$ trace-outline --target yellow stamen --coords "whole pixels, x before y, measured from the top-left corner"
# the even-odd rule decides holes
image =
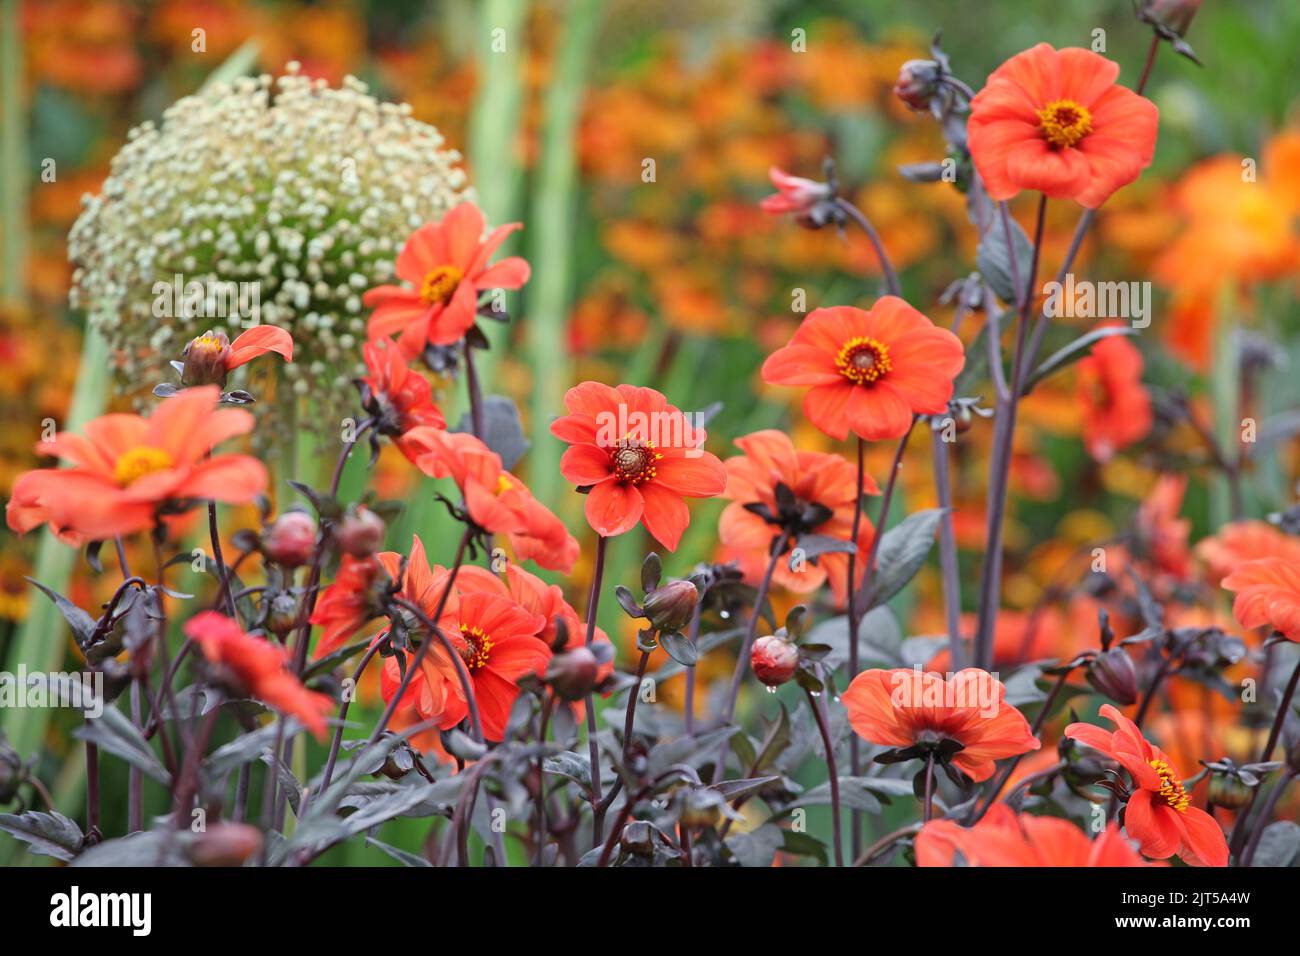
[[[1186,793],[1185,788],[1172,769],[1166,762],[1158,759],[1151,759],[1148,764],[1159,774],[1161,781],[1159,795],[1169,807],[1180,813],[1185,813],[1190,804],[1190,796]]]
[[[116,482],[125,487],[148,475],[169,469],[175,464],[173,457],[165,450],[147,446],[138,446],[123,453],[115,463],[114,475]]]
[[[455,265],[446,264],[438,267],[428,273],[423,280],[420,292],[421,299],[425,305],[445,304],[451,299],[464,275],[463,271]]]
[[[461,651],[461,655],[465,662],[468,669],[472,672],[481,668],[487,664],[490,657],[490,652],[494,643],[489,636],[480,628],[461,624],[460,629],[462,636],[466,642],[466,646]]]
[[[497,486],[495,492],[498,496],[510,490],[514,487],[507,477],[504,474],[499,476]]]
[[[1057,100],[1038,111],[1041,132],[1050,145],[1058,149],[1073,147],[1092,130],[1091,115],[1085,107],[1071,100]]]
[[[835,360],[835,364],[844,377],[855,384],[864,385],[874,383],[890,371],[892,367],[887,346],[875,339],[868,337],[859,336],[851,339],[842,346]]]

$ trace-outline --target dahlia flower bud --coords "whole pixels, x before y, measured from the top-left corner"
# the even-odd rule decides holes
[[[226,333],[220,330],[209,330],[189,342],[183,353],[182,385],[191,387],[214,384],[224,389],[228,376],[227,362],[230,351],[230,340]]]
[[[382,518],[369,509],[362,506],[350,511],[343,519],[336,533],[339,548],[345,553],[358,558],[366,557],[382,547],[386,531],[386,526]]]
[[[300,609],[298,600],[291,592],[282,590],[270,595],[265,625],[267,630],[283,638],[298,625],[300,618]]]
[[[1200,6],[1200,0],[1147,0],[1143,8],[1143,19],[1158,23],[1169,31],[1180,37],[1185,35]]]
[[[1101,653],[1091,660],[1086,670],[1086,680],[1098,691],[1121,705],[1130,705],[1136,702],[1138,695],[1136,670],[1130,657],[1122,648],[1114,647]]]
[[[794,677],[799,663],[799,648],[792,642],[782,637],[770,635],[755,640],[751,653],[751,666],[756,677],[763,683],[770,687],[776,687],[789,681]]]
[[[295,568],[305,565],[311,560],[316,547],[317,525],[313,516],[302,510],[291,510],[281,514],[262,537],[262,549],[268,558],[285,568]]]
[[[188,850],[189,859],[196,867],[237,867],[261,851],[263,839],[259,829],[248,824],[220,821],[213,824],[192,843]]]
[[[655,628],[662,632],[670,632],[679,631],[690,622],[699,599],[698,591],[694,583],[688,580],[675,580],[653,590],[647,596],[643,605],[645,616]]]
[[[940,65],[932,60],[923,60],[915,59],[903,64],[893,90],[894,95],[913,111],[923,112],[929,109],[930,101],[938,91],[942,73]]]
[[[579,646],[553,656],[544,675],[544,679],[561,699],[571,702],[581,700],[596,687],[600,662],[590,647]]]
[[[1253,788],[1236,774],[1228,773],[1215,773],[1211,776],[1208,788],[1208,801],[1216,806],[1232,809],[1239,809],[1252,801]]]

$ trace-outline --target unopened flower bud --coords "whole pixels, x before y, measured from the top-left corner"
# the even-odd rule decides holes
[[[798,667],[799,655],[797,646],[792,642],[782,637],[770,635],[756,639],[751,652],[751,666],[756,677],[763,683],[772,688],[785,683],[793,678]]]
[[[892,92],[907,106],[914,111],[923,112],[929,109],[930,101],[938,91],[942,71],[939,64],[931,60],[910,60],[903,64]]]
[[[694,583],[688,580],[675,580],[653,590],[647,596],[643,606],[646,617],[655,628],[661,631],[670,632],[680,630],[690,622],[699,599],[698,591]]]
[[[291,592],[281,590],[269,596],[269,604],[265,623],[268,631],[281,637],[285,636],[298,625],[300,613],[299,603],[297,599]]]
[[[598,659],[591,649],[585,645],[553,655],[543,678],[552,688],[555,694],[565,701],[576,701],[581,700],[594,689],[600,666]]]
[[[228,822],[217,822],[212,825],[191,844],[188,854],[193,865],[205,867],[238,867],[261,850],[263,837],[258,828],[247,824]]]
[[[1089,664],[1086,673],[1086,679],[1097,691],[1121,705],[1130,705],[1136,702],[1138,695],[1136,670],[1130,657],[1122,648],[1114,647],[1097,655]]]
[[[1252,797],[1252,788],[1236,774],[1222,773],[1215,773],[1211,776],[1208,788],[1208,799],[1211,804],[1229,809],[1238,809],[1248,804]]]
[[[285,568],[295,568],[305,565],[311,560],[316,546],[317,528],[315,519],[305,511],[294,510],[282,513],[262,537],[262,548],[268,558]]]
[[[647,821],[636,820],[627,824],[620,835],[620,844],[625,851],[631,854],[641,856],[648,856],[653,854],[654,846],[654,835]]]
[[[357,558],[366,557],[382,547],[386,530],[386,526],[383,520],[371,510],[364,507],[358,507],[344,517],[336,533],[339,548],[345,553]]]
[[[704,827],[712,828],[722,821],[722,806],[726,804],[726,799],[720,792],[706,789],[692,789],[686,793],[683,799],[679,820],[682,825],[689,828]]]
[[[208,331],[189,342],[184,351],[182,382],[185,387],[190,387],[214,384],[224,388],[228,373],[227,363],[230,352],[230,341],[224,330]]]
[[[1185,35],[1200,6],[1200,0],[1147,0],[1143,10],[1144,19],[1153,20],[1181,38]]]

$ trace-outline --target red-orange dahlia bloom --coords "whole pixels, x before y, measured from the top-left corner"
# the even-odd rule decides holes
[[[1142,439],[1150,432],[1153,422],[1152,406],[1149,395],[1141,380],[1144,364],[1141,352],[1122,335],[1105,337],[1094,344],[1090,354],[1078,361],[1077,380],[1077,396],[1084,413],[1083,440],[1088,452],[1095,460],[1104,462],[1116,453]]]
[[[73,465],[66,469],[36,469],[18,477],[6,510],[9,528],[21,534],[46,522],[63,541],[75,545],[148,529],[156,524],[162,510],[205,499],[238,504],[250,502],[267,488],[267,470],[257,459],[243,455],[210,455],[211,449],[227,439],[253,430],[254,417],[242,409],[216,408],[220,390],[214,385],[188,389],[160,403],[149,418],[131,414],[106,414],[86,424],[83,435],[62,432],[36,446],[37,454],[58,456]]]
[[[588,490],[584,510],[590,526],[603,537],[620,535],[642,522],[651,535],[670,551],[675,549],[690,520],[684,497],[712,497],[726,490],[727,472],[718,458],[702,449],[707,434],[656,390],[623,384],[615,388],[589,380],[567,391],[564,401],[569,413],[551,424],[552,434],[571,445],[560,462],[564,478]]]
[[[738,561],[750,582],[757,583],[769,563],[772,538],[784,531],[789,535],[783,558],[777,561],[772,580],[779,585],[800,594],[814,591],[829,580],[837,604],[847,600],[848,553],[829,552],[793,571],[787,557],[798,543],[796,535],[828,536],[846,541],[851,540],[856,492],[856,466],[839,455],[795,449],[786,434],[775,430],[762,430],[735,440],[744,453],[723,462],[729,478],[724,496],[731,501],[720,516],[719,535],[728,557]],[[866,557],[875,531],[864,514],[856,543],[860,554]],[[787,516],[777,498],[777,485],[784,485],[793,495],[793,512]],[[880,494],[876,481],[864,474],[864,494]]]
[[[425,473],[436,478],[451,477],[460,490],[471,519],[487,532],[506,536],[518,559],[535,561],[544,568],[569,573],[580,554],[579,546],[562,521],[536,499],[522,480],[503,468],[500,457],[472,434],[446,432],[430,428],[418,428],[406,434],[408,445],[416,450],[415,463]]]
[[[367,291],[363,303],[374,310],[368,325],[369,339],[384,338],[400,332],[399,345],[408,358],[418,356],[428,344],[449,344],[460,340],[476,321],[480,292],[495,289],[518,289],[528,280],[531,271],[527,262],[519,257],[509,257],[491,266],[488,261],[508,235],[522,226],[518,222],[500,226],[484,236],[484,216],[474,204],[464,203],[453,208],[440,222],[422,225],[407,240],[396,261],[396,275],[409,286],[383,285]]]
[[[366,390],[362,401],[376,418],[375,428],[382,434],[388,435],[407,458],[414,462],[423,450],[407,441],[406,433],[417,427],[425,426],[437,429],[446,428],[445,417],[434,401],[431,387],[427,379],[410,367],[404,354],[386,338],[363,345],[363,353],[369,374],[362,379]]]
[[[187,387],[211,384],[224,386],[229,372],[259,356],[268,352],[279,354],[287,361],[292,361],[293,341],[289,331],[270,325],[258,325],[245,330],[232,343],[223,330],[210,331],[191,340],[183,351],[182,382]]]
[[[1280,558],[1300,567],[1300,540],[1284,533],[1275,526],[1263,520],[1245,520],[1225,524],[1216,535],[1203,539],[1195,548],[1195,555],[1205,562],[1210,579],[1216,584],[1246,562],[1270,558]]]
[[[986,84],[973,99],[967,125],[969,150],[990,197],[996,201],[1008,200],[1024,189],[1036,190],[1052,198],[1075,200],[1087,208],[1097,208],[1118,188],[1134,181],[1153,159],[1159,112],[1152,102],[1115,83],[1120,69],[1116,63],[1088,50],[1076,48],[1056,50],[1044,42],[1007,60],[991,74]]]
[[[1222,830],[1208,813],[1192,806],[1181,777],[1168,756],[1145,739],[1138,727],[1110,703],[1100,707],[1100,714],[1115,723],[1118,729],[1112,733],[1090,724],[1072,723],[1065,728],[1065,735],[1101,752],[1117,762],[1128,772],[1134,788],[1125,806],[1124,827],[1129,836],[1138,841],[1142,854],[1155,859],[1165,859],[1176,854],[1193,865],[1227,866],[1228,848]]]
[[[307,690],[290,669],[289,655],[284,649],[262,638],[244,632],[235,620],[213,611],[203,611],[185,623],[184,631],[210,662],[226,669],[246,692],[283,714],[296,717],[320,739],[326,732],[325,715],[333,709],[333,702],[327,695]]]
[[[509,598],[472,587],[462,589],[457,582],[448,598],[437,624],[456,649],[469,672],[486,739],[501,740],[511,708],[520,690],[515,682],[527,674],[542,674],[551,657],[551,649],[536,636],[545,627],[546,621]],[[460,723],[468,715],[468,703],[454,664],[437,640],[431,645],[401,704],[412,707],[419,720],[437,719],[444,731]],[[401,594],[432,617],[451,574],[447,569],[429,566],[421,540],[414,539]],[[380,692],[390,702],[402,680],[396,657],[386,659]],[[401,558],[396,553],[386,552],[378,555],[390,574],[396,574]]]
[[[848,306],[817,309],[805,318],[789,344],[768,357],[762,368],[762,377],[768,384],[811,387],[803,400],[804,413],[813,424],[829,436],[843,441],[851,431],[866,441],[900,438],[910,430],[913,415],[945,413],[953,390],[953,381],[964,365],[964,349],[959,339],[895,296],[883,296],[867,311]]]
[[[1268,627],[1282,634],[1289,640],[1300,642],[1300,562],[1273,557],[1246,562],[1222,580],[1222,587],[1236,594],[1233,608],[1234,618],[1246,628]]]
[[[1036,750],[1041,746],[1021,712],[1005,702],[1005,686],[990,673],[976,668],[965,668],[946,680],[936,673],[903,668],[890,670],[870,669],[856,676],[842,696],[853,731],[869,742],[902,750],[917,747],[936,747],[940,753],[953,753],[949,762],[977,782],[988,779],[993,773],[996,760]]]
[[[1117,824],[1112,821],[1096,839],[1091,839],[1073,823],[1059,818],[1015,813],[1005,803],[997,803],[973,828],[967,829],[950,820],[932,820],[924,825],[915,840],[916,862],[919,867],[950,867],[956,865],[983,867],[1141,867],[1156,865],[1145,860],[1122,835]]]
[[[382,612],[378,598],[381,591],[387,589],[396,577],[396,570],[386,574],[384,566],[374,554],[361,559],[343,554],[335,581],[321,592],[310,619],[311,624],[322,627],[323,631],[314,651],[315,658],[325,657],[339,648],[356,632]]]

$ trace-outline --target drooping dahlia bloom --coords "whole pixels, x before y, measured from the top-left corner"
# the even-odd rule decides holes
[[[576,561],[581,548],[561,520],[535,498],[522,480],[503,468],[500,457],[472,434],[446,432],[430,428],[418,428],[406,434],[408,447],[414,450],[416,466],[433,478],[453,478],[460,490],[470,517],[477,526],[490,533],[505,535],[519,560],[534,560],[544,568],[569,573]]]
[[[797,223],[808,228],[820,228],[833,220],[837,213],[833,205],[834,192],[830,184],[792,175],[773,165],[769,170],[769,177],[777,193],[764,198],[758,206],[765,212],[776,215],[792,214]]]
[[[311,616],[310,623],[323,629],[313,656],[318,659],[327,656],[344,645],[357,631],[383,613],[382,597],[396,579],[396,572],[388,572],[375,554],[359,559],[345,553],[341,558],[339,569],[334,581],[322,591]]]
[[[504,595],[453,585],[437,624],[458,652],[469,673],[486,739],[501,741],[511,707],[520,691],[515,681],[528,674],[542,674],[552,651],[537,635],[547,622]],[[441,730],[451,729],[468,715],[468,702],[454,664],[437,640],[431,645],[402,702],[412,702],[420,720],[438,719]],[[435,614],[450,576],[448,569],[429,566],[422,541],[417,536],[414,540],[400,594],[431,616]],[[396,658],[387,658],[381,691],[389,701],[400,685],[401,675]],[[392,576],[397,574],[402,557],[392,552],[383,552],[378,557]]]
[[[294,338],[296,362],[277,370],[288,382],[261,411],[285,425],[293,396],[311,395],[313,415],[296,417],[297,423],[323,427],[350,413],[349,382],[363,371],[361,345],[367,335],[361,300],[365,289],[390,280],[398,243],[417,224],[436,219],[466,198],[466,175],[436,129],[413,119],[408,105],[377,102],[361,81],[348,76],[337,89],[303,75],[292,62],[281,77],[239,78],[180,100],[164,112],[161,124],[147,123],[132,132],[113,163],[100,195],[88,199],[69,236],[69,259],[74,265],[72,301],[107,338],[127,384],[152,376],[159,354],[168,355],[221,322],[229,332],[248,319],[284,328]],[[192,310],[171,302],[160,322],[158,289],[178,283],[203,289],[202,308]]]
[[[481,211],[471,203],[464,203],[451,210],[440,222],[426,223],[408,237],[396,261],[396,275],[410,286],[383,285],[367,291],[363,303],[374,310],[367,329],[371,340],[400,333],[398,341],[402,351],[411,359],[421,354],[427,344],[444,345],[457,342],[475,324],[480,293],[494,289],[519,289],[531,275],[528,263],[520,257],[509,257],[491,266],[488,261],[509,234],[523,227],[520,223],[503,224],[484,236],[485,223]]]
[[[1152,161],[1158,127],[1158,110],[1152,102],[1117,84],[1118,64],[1086,49],[1072,48],[1058,50],[1043,42],[1005,61],[990,76],[986,84],[973,99],[967,125],[969,147],[975,167],[993,201],[1011,200],[1021,189],[1037,190],[1050,198],[1075,200],[1087,208],[1097,208],[1119,188],[1134,181]]]
[[[307,690],[290,669],[289,655],[284,649],[260,637],[245,633],[235,620],[213,611],[204,611],[187,621],[184,629],[210,663],[228,672],[227,676],[245,692],[283,714],[296,717],[320,739],[326,732],[325,716],[335,705],[328,695]]]
[[[389,437],[413,464],[424,449],[407,441],[406,434],[415,428],[425,426],[435,429],[445,429],[445,417],[433,399],[429,381],[411,367],[402,352],[388,339],[366,343],[363,349],[368,374],[362,380],[362,405],[374,419],[376,431]]]
[[[1119,763],[1128,772],[1133,788],[1124,809],[1124,827],[1129,836],[1138,841],[1142,853],[1154,859],[1164,859],[1177,854],[1190,865],[1227,866],[1228,848],[1222,831],[1211,815],[1191,805],[1181,777],[1168,756],[1145,739],[1138,727],[1111,704],[1103,704],[1099,712],[1119,728],[1112,733],[1090,724],[1072,723],[1066,727],[1064,735],[1097,750]]]
[[[947,410],[955,378],[964,364],[964,349],[959,339],[895,296],[883,296],[868,311],[846,306],[817,309],[805,318],[789,344],[768,357],[762,368],[763,381],[774,385],[811,386],[803,401],[804,413],[815,426],[834,439],[845,440],[850,431],[868,441],[899,438],[908,432],[915,414],[938,414]]]
[[[624,384],[614,387],[588,380],[567,391],[564,401],[569,413],[551,424],[552,435],[570,444],[559,465],[565,478],[587,491],[584,511],[590,526],[603,537],[618,536],[643,522],[648,532],[668,550],[674,550],[690,521],[684,497],[712,497],[726,490],[727,472],[718,458],[702,449],[707,434],[656,390]]]
[[[1237,621],[1245,628],[1267,627],[1282,634],[1289,640],[1300,642],[1300,562],[1284,558],[1270,557],[1245,563],[1222,580],[1222,587],[1236,593],[1232,612]]]
[[[63,541],[76,545],[152,528],[164,513],[207,499],[236,504],[248,503],[267,488],[267,470],[257,459],[243,455],[209,455],[215,445],[253,429],[253,415],[240,409],[216,408],[220,390],[212,385],[188,390],[159,404],[148,418],[130,414],[108,414],[87,423],[83,435],[62,432],[36,446],[37,454],[61,457],[73,467],[30,471],[18,477],[6,510],[9,528],[21,534],[46,522]]]
[[[915,840],[916,862],[919,867],[949,867],[957,865],[983,867],[1142,867],[1155,865],[1145,860],[1122,835],[1117,824],[1112,821],[1096,839],[1091,839],[1073,823],[1059,818],[1016,813],[1003,802],[994,805],[974,827],[967,829],[950,820],[932,820],[924,825]]]
[[[1083,439],[1090,456],[1104,463],[1116,453],[1142,439],[1150,432],[1153,422],[1152,405],[1147,391],[1141,381],[1144,363],[1141,352],[1123,336],[1109,336],[1095,343],[1090,353],[1077,363],[1077,396],[1084,413]]]
[[[797,450],[784,432],[763,430],[735,440],[744,453],[723,462],[729,478],[724,496],[731,501],[720,516],[719,537],[729,556],[737,560],[752,584],[761,579],[770,560],[772,538],[783,532],[787,535],[783,557],[777,561],[772,580],[780,586],[799,593],[813,592],[829,580],[837,604],[847,598],[848,553],[830,552],[805,562],[798,570],[791,569],[788,557],[802,535],[826,536],[846,541],[852,539],[857,477],[856,466],[839,455]],[[864,514],[856,543],[859,553],[865,557],[875,532]],[[864,493],[872,495],[881,493],[873,478],[864,474]],[[778,495],[778,485],[790,492]]]
[[[1020,711],[1005,702],[1005,686],[988,672],[974,668],[962,669],[948,681],[938,674],[902,668],[890,670],[870,669],[856,676],[842,696],[853,731],[869,742],[894,748],[890,761],[930,756],[959,770],[977,782],[990,778],[997,760],[1040,749],[1040,745]]]
[[[291,335],[283,329],[269,325],[257,325],[240,334],[232,343],[226,333],[220,329],[210,330],[190,341],[184,349],[181,373],[182,386],[189,387],[213,384],[223,388],[231,371],[268,352],[277,353],[290,363],[293,356],[293,341]]]

